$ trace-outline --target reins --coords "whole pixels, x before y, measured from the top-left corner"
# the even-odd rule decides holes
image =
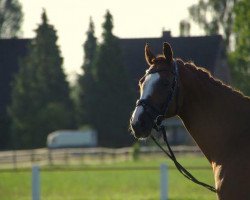
[[[176,61],[174,61],[174,73],[173,71],[174,77],[171,94],[167,97],[165,108],[163,113],[161,113],[156,109],[154,107],[150,102],[145,99],[142,99],[138,100],[136,106],[140,106],[141,105],[152,119],[154,119],[154,125],[153,127],[157,132],[161,132],[163,139],[167,146],[168,150],[165,150],[159,143],[152,134],[151,137],[154,142],[174,163],[179,172],[185,177],[191,181],[206,188],[211,191],[216,193],[217,192],[215,188],[214,187],[207,184],[198,180],[178,162],[169,144],[166,132],[166,129],[164,125],[162,125],[162,122],[167,112],[168,112],[169,106],[173,99],[175,94],[177,95],[177,102],[178,102],[178,85],[179,73],[178,66]],[[165,71],[163,70],[153,70],[155,71],[150,71],[145,74],[155,73],[161,71]],[[177,112],[178,110],[178,103],[177,103],[176,108]]]
[[[198,180],[186,169],[178,162],[169,144],[167,137],[166,130],[164,126],[160,126],[160,130],[163,136],[164,142],[166,143],[168,150],[168,151],[163,148],[155,138],[152,134],[151,137],[151,138],[160,149],[173,161],[176,167],[181,174],[188,179],[193,182],[206,188],[211,191],[216,193],[217,192],[215,188],[214,187],[207,184]]]

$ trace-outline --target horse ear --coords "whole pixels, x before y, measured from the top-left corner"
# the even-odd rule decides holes
[[[172,63],[173,59],[173,52],[171,47],[169,43],[165,42],[164,41],[163,48],[163,54],[165,57],[168,64]]]
[[[149,66],[152,65],[155,58],[155,57],[151,51],[149,47],[149,46],[148,42],[145,46],[145,58]]]

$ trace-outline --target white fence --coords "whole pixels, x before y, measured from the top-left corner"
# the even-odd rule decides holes
[[[168,200],[168,169],[166,164],[165,163],[160,165],[160,200]],[[32,168],[32,185],[31,183],[32,189],[32,200],[40,200],[40,192],[41,188],[40,183],[40,167],[36,165],[35,164]],[[134,169],[137,170],[137,168]]]
[[[104,162],[114,162],[118,161],[131,160],[132,156],[133,148],[130,147],[128,148],[113,149],[107,148],[84,148],[62,149],[46,149],[48,148],[29,150],[7,151],[0,152],[0,169],[8,168],[14,168],[31,167],[34,163],[41,166],[54,165],[76,165],[97,162],[97,163]],[[140,147],[140,156],[151,156],[162,155],[162,151],[157,147]],[[198,147],[192,146],[178,146],[173,148],[174,153],[192,153],[199,154],[201,153]]]

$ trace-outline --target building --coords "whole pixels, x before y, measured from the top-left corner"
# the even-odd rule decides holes
[[[155,53],[162,53],[163,42],[168,42],[172,47],[174,54],[174,58],[181,58],[185,61],[192,61],[198,66],[204,67],[212,73],[216,77],[220,79],[226,83],[230,83],[230,74],[225,54],[225,50],[222,37],[221,35],[203,36],[177,37],[171,37],[171,33],[168,31],[164,31],[161,38],[135,38],[119,39],[123,54],[124,64],[128,69],[132,79],[137,84],[139,79],[145,72],[147,68],[147,64],[145,60],[144,51],[145,44],[149,43],[151,50]]]
[[[184,61],[192,61],[198,66],[204,67],[211,72],[212,75],[220,79],[226,83],[230,83],[230,73],[226,57],[223,39],[221,35],[203,36],[177,37],[171,37],[171,33],[168,31],[163,31],[162,37],[156,38],[137,38],[119,39],[121,48],[122,48],[123,58],[124,65],[128,68],[130,76],[137,94],[137,98],[139,98],[138,86],[138,82],[140,78],[144,75],[147,68],[147,64],[145,60],[144,51],[145,44],[149,42],[152,52],[156,53],[161,54],[163,45],[164,42],[168,42],[172,47],[175,58],[180,58]],[[165,121],[169,128],[170,142],[173,144],[192,143],[192,141],[186,132],[186,131],[182,124],[181,120],[175,118]]]

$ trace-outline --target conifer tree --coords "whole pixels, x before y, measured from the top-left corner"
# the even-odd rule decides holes
[[[57,129],[72,128],[74,124],[72,109],[72,103],[69,94],[69,86],[62,68],[62,64],[63,60],[60,54],[59,48],[57,44],[57,36],[54,27],[48,23],[46,12],[43,10],[42,17],[42,22],[36,30],[36,36],[31,43],[28,56],[22,61],[20,70],[15,79],[12,92],[12,103],[9,109],[12,122],[13,141],[18,141],[15,146],[18,148],[30,148],[41,147],[46,144],[46,138],[49,133]]]
[[[122,59],[122,55],[118,40],[112,33],[113,27],[113,20],[112,16],[109,11],[107,11],[103,25],[103,41],[99,48],[98,53],[96,59],[94,63],[96,86],[96,95],[95,110],[93,110],[95,115],[94,120],[95,118],[94,124],[98,131],[100,144],[102,146],[121,146],[127,143],[132,137],[128,133],[128,126],[129,116],[132,109],[133,101],[133,95],[128,78],[128,74],[123,64]]]
[[[79,117],[78,121],[79,125],[83,125],[87,124],[89,125],[93,125],[93,117],[92,110],[94,106],[94,92],[93,92],[95,81],[94,83],[93,70],[93,61],[96,53],[97,45],[97,40],[95,36],[94,25],[94,24],[91,18],[90,19],[89,28],[87,32],[87,39],[84,45],[84,62],[82,66],[82,71],[83,69],[84,74],[79,77],[78,82],[79,89],[78,108],[79,113],[78,117]]]

